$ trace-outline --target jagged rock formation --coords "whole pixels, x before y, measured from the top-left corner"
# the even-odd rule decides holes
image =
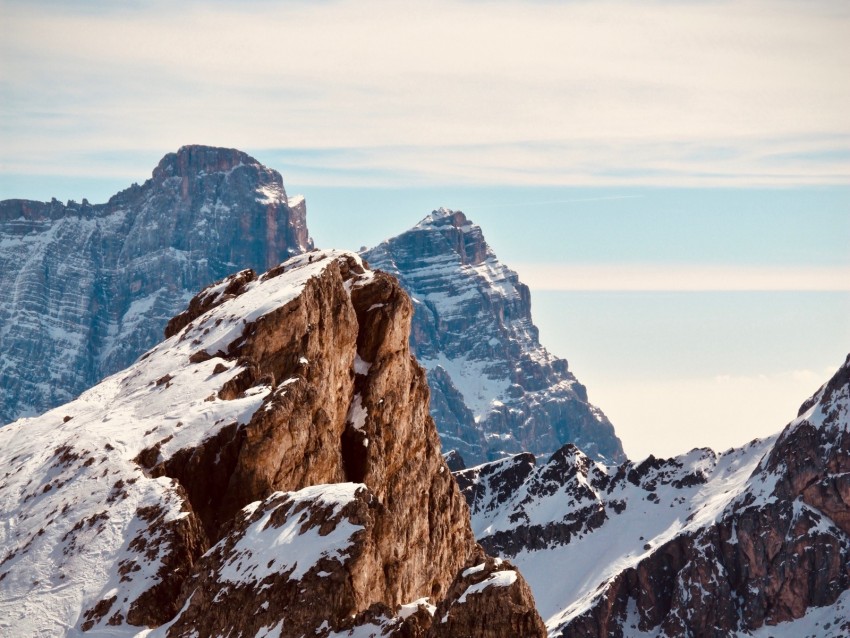
[[[471,508],[474,530],[487,552],[511,557],[529,580],[551,636],[796,636],[840,637],[850,635],[850,356],[836,375],[802,406],[799,415],[778,436],[719,454],[703,448],[673,459],[648,458],[642,462],[607,467],[594,462],[574,446],[566,446],[538,467],[532,455],[520,455],[455,474]]]
[[[588,402],[587,391],[568,369],[567,361],[550,355],[539,343],[538,332],[531,319],[529,289],[518,280],[517,274],[502,264],[485,241],[481,229],[459,212],[440,208],[410,230],[362,253],[372,266],[395,275],[414,299],[415,307],[411,343],[418,360],[428,369],[432,413],[446,448],[454,448],[472,465],[522,451],[548,455],[570,441],[594,458],[611,462],[625,461],[625,454],[612,426],[601,410]]]
[[[142,186],[136,184],[112,197],[105,205],[14,200],[0,201],[0,349],[0,425],[66,402],[107,375],[123,369],[160,340],[165,323],[203,287],[242,268],[267,269],[312,247],[306,225],[304,198],[287,198],[280,175],[238,150],[186,145],[176,153],[167,154]]]
[[[136,635],[146,627],[155,628],[148,636],[341,636],[356,628],[358,636],[504,636],[502,626],[526,637],[546,635],[526,582],[510,564],[489,558],[474,541],[466,504],[440,452],[438,435],[428,412],[426,374],[411,355],[408,343],[412,303],[393,277],[368,271],[354,253],[311,251],[259,276],[244,270],[202,291],[168,327],[169,337],[126,370],[101,382],[72,402],[34,419],[24,419],[0,430],[0,632],[21,635]]]

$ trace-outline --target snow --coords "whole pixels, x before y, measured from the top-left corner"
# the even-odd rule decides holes
[[[291,580],[299,580],[322,558],[331,558],[343,561],[346,549],[351,545],[351,537],[363,527],[344,520],[339,521],[333,530],[323,535],[318,527],[301,528],[309,518],[312,505],[333,507],[333,517],[338,516],[343,506],[355,499],[357,491],[366,487],[361,484],[343,483],[313,486],[294,492],[273,494],[265,502],[278,502],[257,521],[253,523],[230,551],[230,559],[220,572],[220,580],[236,584],[247,584],[258,583],[273,574],[291,572],[287,577]],[[282,527],[269,526],[274,513],[285,503],[295,504]],[[218,545],[210,549],[208,553],[215,553],[227,539],[223,539]],[[299,511],[298,504],[309,506]]]
[[[510,570],[506,570],[493,573],[484,580],[480,582],[469,586],[458,600],[458,604],[463,604],[469,595],[477,594],[482,592],[491,586],[502,587],[506,587],[515,583],[517,579],[517,575],[516,571]]]
[[[486,568],[486,563],[484,563],[465,569],[462,573],[462,577],[466,578],[467,577],[473,574],[478,573],[482,571]]]
[[[280,203],[287,201],[282,186],[277,184],[266,184],[256,189],[257,196],[256,201],[265,205],[270,205]],[[288,205],[292,208],[292,203]]]
[[[644,632],[639,629],[639,624],[641,620],[635,600],[630,598],[627,605],[627,610],[626,617],[622,624],[623,630],[624,638],[660,638],[659,631],[653,630]]]
[[[441,352],[437,357],[420,359],[420,363],[429,370],[440,366],[447,372],[453,384],[463,397],[465,403],[473,413],[477,421],[485,417],[495,405],[505,398],[505,393],[511,385],[510,379],[503,377],[491,378],[488,370],[493,366],[491,361],[470,360],[467,356],[451,358]]]
[[[368,415],[368,410],[363,406],[361,394],[357,393],[354,397],[347,416],[347,422],[351,423],[356,430],[362,430],[365,425],[366,419]]]
[[[294,208],[300,205],[305,201],[305,197],[302,195],[294,195],[287,198],[287,204],[290,208]]]
[[[592,530],[582,529],[566,545],[553,545],[538,551],[525,550],[510,558],[530,585],[542,617],[551,631],[586,610],[606,582],[620,572],[635,565],[656,547],[687,531],[703,527],[718,519],[732,502],[750,486],[752,473],[775,442],[776,436],[716,456],[712,451],[698,449],[676,458],[656,472],[651,469],[640,486],[623,479],[607,492],[599,493],[590,482],[589,476],[594,473],[611,475],[615,470],[592,462],[580,451],[569,459],[575,468],[587,467],[587,471],[577,471],[575,477],[560,484],[544,480],[547,464],[537,467],[505,503],[499,503],[485,476],[478,475],[479,488],[484,492],[471,509],[473,529],[477,539],[515,528],[519,523],[530,526],[561,522],[580,508],[605,508],[607,519],[602,526]],[[707,482],[687,487],[673,487],[673,480],[693,473],[703,473]],[[490,464],[497,471],[518,462],[512,457]],[[627,501],[627,508],[619,514],[606,504],[621,500]],[[641,485],[656,477],[655,491],[649,491]],[[547,486],[554,490],[544,496],[531,492]],[[653,493],[656,503],[646,498]]]
[[[429,615],[433,616],[436,610],[436,605],[431,604],[428,597],[424,597],[416,600],[408,604],[401,605],[401,607],[398,613],[398,617],[402,619],[406,619],[417,611],[420,606],[425,608]]]
[[[363,376],[367,375],[372,364],[363,360],[359,355],[360,354],[355,354],[355,358],[353,362],[354,373]]]
[[[282,619],[277,623],[267,627],[261,628],[255,636],[255,638],[280,638],[283,627],[283,621]]]
[[[241,336],[245,323],[252,323],[264,315],[285,305],[299,295],[309,279],[318,275],[326,268],[330,261],[343,253],[331,251],[325,251],[317,257],[313,252],[290,259],[284,273],[266,281],[256,281],[249,283],[244,293],[226,303],[227,313],[221,311],[222,306],[215,308],[196,320],[197,328],[194,332],[199,333],[200,347],[213,356],[220,351],[225,353],[229,345]]]

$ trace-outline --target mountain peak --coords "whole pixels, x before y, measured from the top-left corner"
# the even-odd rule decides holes
[[[564,446],[545,463],[537,466],[522,455],[460,471],[455,474],[469,504],[477,539],[487,552],[510,558],[529,580],[551,636],[730,636],[749,635],[846,637],[850,628],[850,575],[845,567],[850,563],[850,500],[847,496],[850,470],[850,359],[808,402],[803,414],[789,423],[780,434],[720,453],[701,447],[669,460],[650,456],[640,462],[609,466],[593,463],[573,446]],[[559,578],[568,569],[570,579]]]
[[[440,442],[428,411],[426,375],[409,353],[407,344],[412,302],[392,276],[370,270],[352,252],[315,250],[292,258],[260,276],[246,269],[204,289],[172,325],[168,337],[131,366],[59,409],[0,429],[0,547],[0,635],[215,635],[279,636],[332,635],[446,637],[510,635],[545,638],[545,631],[525,581],[509,562],[488,557],[473,540],[467,506],[440,454]]]
[[[166,154],[160,161],[153,174],[154,178],[183,177],[190,177],[208,173],[226,173],[242,165],[249,165],[257,167],[263,170],[268,170],[259,162],[248,154],[236,149],[198,145],[183,145],[177,152]]]
[[[37,413],[69,400],[105,376],[121,370],[160,339],[167,319],[181,310],[188,298],[203,286],[247,267],[262,272],[295,255],[311,249],[303,198],[287,197],[281,175],[242,151],[191,144],[165,156],[154,169],[152,178],[117,193],[104,204],[8,201],[0,201],[0,234],[15,239],[0,246],[0,289],[29,291],[27,295],[11,294],[0,300],[0,320],[7,321],[0,335],[0,349],[5,355],[0,371],[0,424]],[[10,317],[38,317],[31,321],[14,320]]]
[[[568,442],[577,443],[585,453],[598,460],[621,461],[626,457],[610,423],[601,411],[587,402],[586,390],[569,371],[567,362],[550,354],[539,343],[538,332],[531,319],[530,292],[515,272],[501,263],[485,239],[481,228],[459,211],[439,207],[411,229],[363,253],[369,263],[398,277],[404,287],[416,299],[411,342],[419,360],[428,370],[431,393],[431,409],[447,450],[453,447],[473,465],[509,453],[528,451],[538,454],[550,454]]]
[[[418,223],[414,228],[421,229],[450,226],[459,229],[463,231],[478,227],[470,222],[463,212],[458,210],[454,210],[444,207],[440,207],[432,212]]]

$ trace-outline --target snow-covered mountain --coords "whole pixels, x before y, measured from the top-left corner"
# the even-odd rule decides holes
[[[0,366],[0,425],[66,402],[107,375],[124,368],[161,339],[164,326],[203,287],[245,267],[263,270],[313,247],[306,228],[306,211],[303,198],[288,198],[279,174],[237,150],[186,145],[176,153],[166,155],[143,185],[133,185],[101,205],[17,200],[0,201]]]
[[[166,339],[125,370],[102,381],[75,400],[35,418],[21,420],[0,429],[0,636],[259,636],[269,638],[304,636],[545,636],[545,630],[525,581],[510,563],[488,557],[472,538],[467,505],[442,457],[437,433],[428,411],[425,372],[410,354],[409,336],[412,302],[391,276],[366,270],[356,253],[311,250],[259,276],[245,270],[203,290],[168,326]]]
[[[475,536],[488,552],[510,558],[528,579],[551,636],[682,636],[845,637],[850,635],[850,355],[842,369],[800,408],[799,415],[779,435],[719,454],[700,448],[679,457],[608,466],[595,462],[571,444],[564,447],[543,464],[536,465],[534,455],[524,454],[455,473],[470,506]]]
[[[362,253],[370,265],[395,275],[414,300],[415,307],[411,343],[418,360],[428,369],[432,413],[446,449],[456,449],[467,463],[479,463],[522,451],[548,455],[570,441],[596,459],[619,463],[626,458],[612,425],[599,408],[589,403],[586,389],[569,370],[567,361],[551,355],[539,342],[538,331],[532,322],[529,288],[520,282],[516,273],[501,263],[486,242],[480,227],[467,219],[463,213],[442,208],[433,212],[413,228]]]

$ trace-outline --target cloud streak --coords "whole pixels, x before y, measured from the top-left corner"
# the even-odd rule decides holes
[[[514,266],[522,281],[534,290],[581,291],[659,291],[682,292],[757,291],[850,291],[850,268],[843,266],[774,266],[665,264],[541,264],[519,263]]]
[[[285,149],[294,156],[309,149],[326,149],[316,165],[292,166],[311,183],[329,183],[353,167],[348,183],[359,184],[370,170],[385,183],[648,184],[829,184],[850,182],[850,88],[842,78],[850,63],[850,14],[838,2],[598,2],[545,3],[436,1],[415,7],[384,1],[302,3],[174,4],[148,3],[100,11],[114,3],[55,3],[50,10],[7,0],[1,4],[6,31],[0,47],[1,170],[58,172],[137,169],[97,161],[94,150],[162,153],[193,141],[257,149]]]

